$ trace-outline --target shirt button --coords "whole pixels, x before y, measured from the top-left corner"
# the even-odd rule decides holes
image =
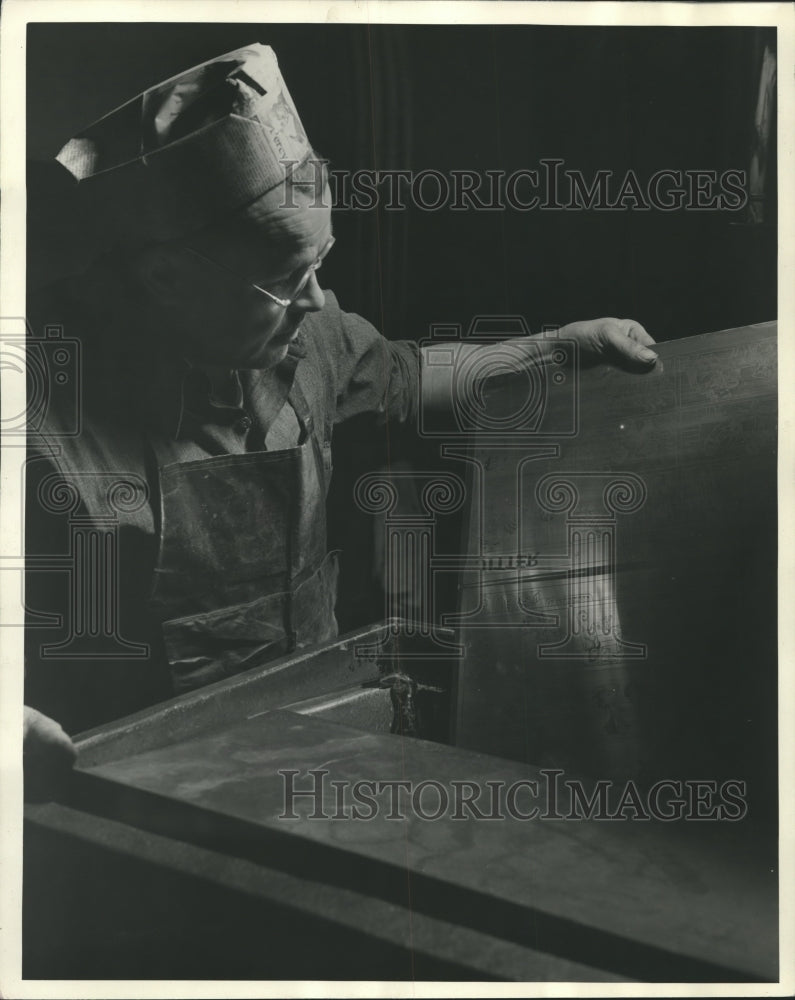
[[[239,433],[245,433],[250,429],[252,425],[252,421],[250,417],[246,415],[238,420],[235,426]]]

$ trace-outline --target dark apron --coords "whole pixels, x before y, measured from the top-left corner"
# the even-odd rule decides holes
[[[160,543],[150,602],[161,628],[176,693],[196,688],[259,665],[298,647],[333,638],[338,633],[334,611],[337,576],[336,552],[327,554],[325,513],[326,479],[323,453],[304,394],[296,380],[288,397],[301,427],[300,445],[280,451],[225,455],[184,463],[160,465]]]

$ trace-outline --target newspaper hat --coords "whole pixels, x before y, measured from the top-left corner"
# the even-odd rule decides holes
[[[96,235],[106,250],[116,244],[134,245],[177,238],[236,213],[257,220],[259,199],[282,183],[297,164],[311,154],[311,147],[271,47],[256,43],[212,59],[147,90],[82,131],[62,148],[56,158],[73,175],[89,223],[100,228]]]

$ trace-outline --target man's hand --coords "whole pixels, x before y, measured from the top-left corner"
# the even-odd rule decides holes
[[[29,801],[45,801],[53,798],[68,776],[77,755],[71,740],[58,723],[33,708],[24,706],[24,765],[25,799]]]
[[[456,341],[443,345],[450,360],[442,364],[429,362],[428,353],[439,348],[423,346],[421,405],[426,413],[451,410],[453,406],[453,392],[476,395],[481,391],[478,387],[481,381],[493,387],[509,381],[528,367],[533,367],[554,355],[556,348],[556,338],[547,334],[538,334],[494,343]],[[638,322],[630,320],[605,318],[568,324],[557,331],[559,337],[573,340],[578,344],[582,366],[594,365],[602,361],[613,362],[636,372],[645,372],[652,368],[657,359],[657,354],[648,348],[655,341]],[[469,386],[451,377],[451,372],[468,373]]]
[[[656,342],[637,321],[612,318],[603,318],[595,320],[574,322],[559,329],[559,335],[576,341],[580,349],[582,362],[587,365],[603,361],[610,361],[636,369],[650,369],[657,360],[657,354],[648,348]]]

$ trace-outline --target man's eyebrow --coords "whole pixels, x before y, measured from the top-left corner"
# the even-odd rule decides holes
[[[295,272],[302,268],[308,268],[314,263],[334,236],[333,226],[329,226],[329,235],[320,246],[318,250],[313,250],[311,255],[307,252],[298,252],[288,256],[277,266],[281,273],[275,276],[276,279],[290,277]]]

